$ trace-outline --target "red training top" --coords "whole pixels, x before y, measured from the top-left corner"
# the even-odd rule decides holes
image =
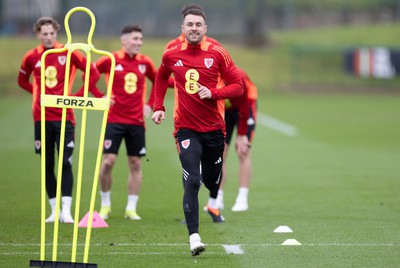
[[[144,106],[146,98],[146,77],[154,84],[156,73],[156,69],[154,63],[149,57],[142,54],[137,54],[132,57],[123,50],[122,49],[113,53],[115,57],[116,63],[112,92],[112,96],[115,102],[109,109],[108,122],[111,123],[130,124],[144,126],[143,106]],[[111,61],[109,57],[102,57],[97,61],[96,66],[100,73],[106,73],[106,80],[108,80],[111,65]]]
[[[240,96],[243,92],[243,86],[239,72],[227,51],[222,47],[207,41],[203,39],[201,43],[196,45],[190,44],[186,41],[169,49],[164,53],[161,65],[157,73],[155,85],[155,94],[154,111],[161,110],[165,110],[163,104],[168,85],[168,79],[173,72],[177,92],[176,96],[176,110],[174,116],[174,136],[179,129],[188,129],[200,132],[208,132],[221,129],[225,133],[224,111],[225,107],[225,103],[224,99]],[[212,99],[201,99],[197,93],[198,89],[197,83],[210,89],[212,94]],[[220,74],[225,82],[225,86],[217,88]]]
[[[40,103],[41,97],[41,57],[46,49],[41,44],[25,54],[19,71],[18,80],[18,85],[33,95],[33,103],[32,105],[34,122],[41,121],[41,107]],[[64,96],[65,71],[66,61],[68,51],[61,53],[51,53],[46,56],[45,71],[45,84],[45,94]],[[68,95],[71,95],[71,92],[77,69],[81,70],[84,72],[86,68],[86,59],[79,51],[73,51],[71,54]],[[60,121],[62,116],[62,109],[60,108],[46,107],[46,113],[45,115],[46,121]],[[95,69],[91,68],[90,84],[89,89],[97,96],[96,92],[100,93],[91,87],[93,86],[99,77],[99,75]],[[75,119],[73,109],[67,109],[66,120],[71,121],[75,124]],[[57,41],[54,48],[62,48],[64,45],[58,42]],[[31,84],[30,77],[33,72],[33,80]]]
[[[252,82],[246,73],[242,69],[238,68],[240,72],[242,80],[244,87],[244,92],[242,96],[226,100],[226,110],[238,110],[239,113],[238,128],[237,130],[239,135],[246,135],[248,128],[248,122],[250,115],[250,108],[255,107],[258,94],[256,85]],[[254,113],[253,116],[257,116]]]

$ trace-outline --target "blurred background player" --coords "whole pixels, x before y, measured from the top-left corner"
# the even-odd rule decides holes
[[[111,213],[111,188],[113,179],[112,172],[122,140],[125,140],[128,159],[129,174],[128,177],[128,199],[125,214],[125,218],[133,220],[140,220],[141,218],[137,213],[137,204],[142,183],[142,169],[141,157],[146,156],[145,135],[145,127],[144,114],[149,115],[151,111],[150,104],[145,104],[146,94],[146,76],[153,84],[156,74],[156,69],[152,59],[145,55],[139,53],[143,42],[143,36],[141,27],[137,25],[126,25],[121,32],[121,40],[122,48],[114,53],[116,61],[115,73],[112,91],[112,104],[109,111],[104,144],[103,155],[99,178],[100,182],[101,208],[99,214],[103,219],[107,219]],[[106,79],[109,75],[111,65],[111,61],[109,57],[102,57],[96,63],[96,67],[100,73],[106,73]]]
[[[229,54],[223,47],[208,42],[203,38],[207,31],[204,12],[198,9],[189,9],[183,14],[181,29],[185,36],[185,42],[172,47],[164,53],[161,64],[156,76],[154,110],[152,120],[157,124],[161,124],[165,117],[164,99],[167,91],[169,77],[173,73],[175,80],[175,94],[174,129],[174,135],[181,164],[184,181],[183,209],[185,216],[186,224],[189,235],[190,249],[193,256],[198,255],[205,250],[205,246],[201,241],[199,233],[199,214],[198,193],[202,181],[210,193],[208,211],[216,223],[224,221],[216,205],[216,200],[221,178],[225,133],[225,123],[223,118],[224,108],[224,99],[243,95],[243,87],[240,74]],[[220,75],[225,80],[225,86],[217,89]]]
[[[224,209],[223,194],[223,189],[226,182],[227,174],[227,158],[229,147],[235,127],[237,128],[237,132],[235,144],[235,148],[239,161],[238,180],[239,178],[239,191],[234,206],[232,207],[232,211],[244,211],[248,210],[248,195],[252,168],[250,152],[251,146],[253,139],[256,124],[257,112],[257,88],[246,73],[241,69],[238,68],[240,71],[244,88],[244,92],[242,96],[235,98],[227,99],[225,106],[226,138],[225,143],[222,178],[219,192],[218,190],[217,205],[220,209]]]
[[[41,154],[41,108],[40,104],[41,94],[41,64],[41,56],[46,50],[56,48],[61,48],[65,46],[57,41],[57,33],[60,29],[60,25],[55,19],[48,17],[42,17],[37,20],[33,27],[36,37],[40,41],[40,45],[28,51],[23,58],[18,77],[18,85],[33,95],[33,102],[32,106],[34,123],[35,153]],[[46,107],[46,122],[46,172],[46,189],[51,209],[51,214],[46,220],[46,222],[54,222],[55,218],[57,180],[54,172],[55,160],[55,153],[59,150],[60,144],[62,109]],[[62,208],[59,221],[67,223],[73,223],[74,221],[71,215],[72,192],[73,188],[72,157],[74,147],[75,131],[75,119],[73,109],[67,109],[64,150],[62,166],[62,182],[61,187],[62,199]],[[45,82],[45,93],[51,95],[64,95],[65,69],[67,51],[60,53],[51,53],[46,57]],[[71,90],[77,69],[85,71],[86,65],[86,58],[79,52],[75,50],[71,55],[70,83],[69,94],[72,94]],[[95,69],[91,69],[91,75],[90,82],[93,86],[99,76]],[[97,89],[93,90],[91,85],[89,88],[95,95],[99,96]],[[32,74],[32,82],[29,80]]]

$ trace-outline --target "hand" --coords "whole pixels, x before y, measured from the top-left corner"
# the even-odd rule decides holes
[[[197,83],[198,89],[199,87],[198,92],[198,94],[201,100],[202,99],[210,99],[212,98],[211,89],[210,91],[207,87],[200,85],[202,84]]]
[[[243,154],[246,155],[249,153],[251,146],[251,145],[249,141],[247,136],[245,135],[238,135],[236,139],[236,149],[239,154]]]
[[[110,106],[113,106],[115,103],[115,96],[113,95],[111,95],[110,100]],[[106,98],[106,96],[103,96],[103,98]]]
[[[152,120],[157,124],[161,124],[163,119],[164,121],[165,119],[165,112],[161,110],[157,110],[159,111],[155,111],[152,116]]]
[[[146,104],[144,104],[143,109],[143,113],[145,118],[149,118],[150,114],[152,111],[152,109],[150,105]]]

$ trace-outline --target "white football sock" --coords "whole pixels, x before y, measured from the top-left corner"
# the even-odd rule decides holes
[[[51,213],[54,214],[55,214],[56,208],[56,198],[54,197],[55,198],[51,198],[50,197],[49,202],[51,209]]]
[[[137,204],[139,196],[137,195],[128,195],[128,202],[126,208],[126,210],[132,210],[136,211]]]
[[[100,191],[101,201],[101,206],[107,206],[111,207],[111,203],[110,196],[111,192],[110,191],[104,192]]]
[[[217,199],[209,197],[208,206],[208,207],[212,209],[216,209],[218,208],[217,203]]]
[[[238,195],[236,200],[239,201],[243,201],[247,202],[248,196],[249,188],[245,187],[240,187],[239,190]]]
[[[71,211],[72,197],[70,196],[62,196],[62,211],[65,211],[65,213],[69,213],[69,215]]]

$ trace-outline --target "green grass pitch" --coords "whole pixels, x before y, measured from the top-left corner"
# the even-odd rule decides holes
[[[143,162],[143,183],[138,206],[142,221],[128,221],[123,218],[127,195],[127,163],[123,147],[115,168],[112,195],[113,215],[108,221],[109,228],[92,230],[89,262],[102,267],[317,267],[398,267],[400,262],[400,166],[400,94],[354,94],[350,93],[306,94],[286,93],[282,91],[291,79],[291,46],[296,45],[352,45],[357,44],[398,46],[398,24],[340,29],[271,33],[272,47],[264,50],[246,50],[227,42],[227,46],[237,64],[247,70],[260,89],[259,108],[260,116],[252,148],[253,174],[249,199],[250,211],[236,214],[230,211],[237,193],[237,172],[238,162],[232,149],[228,157],[228,181],[225,188],[225,224],[214,224],[206,213],[200,212],[200,233],[208,248],[205,253],[195,258],[190,256],[186,227],[179,222],[183,219],[181,170],[172,135],[172,94],[168,95],[167,118],[160,127],[147,120],[147,156]],[[31,97],[16,86],[16,76],[24,52],[37,44],[33,37],[15,39],[0,36],[0,56],[6,64],[0,65],[0,139],[1,143],[0,166],[0,267],[29,267],[29,261],[40,259],[40,158],[34,154]],[[99,112],[89,112],[80,218],[88,211],[100,120]],[[58,261],[71,261],[73,226],[61,224],[59,232]],[[165,41],[145,40],[143,53],[151,55],[158,66]],[[296,135],[287,135],[265,120],[265,114],[297,129]],[[119,48],[119,40],[95,39],[94,43],[98,49],[113,50]],[[86,229],[79,229],[77,262],[82,262]],[[51,260],[53,225],[47,224],[46,260]],[[314,73],[317,79],[306,80],[328,85],[329,70],[323,70],[325,74]],[[275,228],[282,225],[290,226],[294,233],[274,233]],[[200,206],[207,202],[207,191],[203,188],[200,193]],[[287,239],[295,239],[301,246],[282,246]],[[79,140],[74,155],[75,180],[78,161]],[[364,80],[351,82],[363,86],[372,81]],[[95,207],[98,211],[100,198],[98,192]],[[80,132],[78,111],[77,139]],[[398,80],[390,83],[399,89]],[[308,75],[307,70],[302,70],[301,75]],[[229,251],[229,246],[237,250]]]
[[[396,267],[400,261],[399,208],[400,198],[398,194],[400,168],[399,115],[400,99],[386,96],[372,96],[339,95],[335,96],[273,96],[260,100],[259,111],[296,127],[297,134],[290,137],[259,122],[252,151],[254,170],[249,200],[250,210],[243,213],[234,213],[229,210],[237,192],[237,161],[232,150],[227,160],[229,164],[229,179],[225,192],[225,224],[214,224],[206,213],[201,212],[201,235],[208,247],[204,254],[197,258],[190,257],[186,227],[179,223],[183,216],[181,207],[182,191],[180,168],[172,136],[172,122],[170,114],[162,126],[156,126],[148,120],[147,140],[148,154],[143,164],[144,179],[138,207],[142,221],[127,221],[123,217],[126,200],[127,167],[123,148],[115,168],[112,194],[113,216],[108,220],[109,228],[92,230],[89,261],[103,267],[164,267],[172,263],[177,267],[199,266],[204,267],[332,267]],[[39,158],[33,151],[33,125],[30,119],[30,98],[10,98],[0,101],[0,138],[3,142],[1,158],[2,183],[0,205],[2,212],[0,242],[0,267],[27,267],[30,259],[39,259],[40,227],[40,171]],[[86,159],[81,212],[82,217],[87,211],[91,188],[96,142],[89,138],[86,142]],[[72,226],[61,224],[60,228],[58,260],[69,261],[71,254]],[[89,114],[88,137],[96,137],[98,115],[94,112]],[[77,262],[82,261],[85,229],[80,229]],[[47,224],[47,259],[51,260],[52,224]],[[229,254],[223,245],[237,245],[244,254]],[[294,232],[280,234],[272,232],[280,225],[288,225]],[[286,239],[297,239],[301,246],[281,246]],[[200,204],[206,204],[207,194],[203,188],[200,194]],[[98,198],[96,208],[100,208]]]

